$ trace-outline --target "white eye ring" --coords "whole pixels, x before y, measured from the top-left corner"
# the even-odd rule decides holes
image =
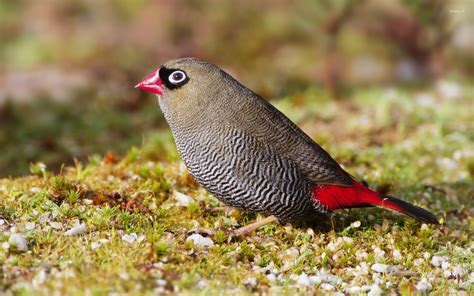
[[[183,71],[179,70],[177,70],[170,74],[168,78],[170,82],[174,84],[178,84],[182,82],[186,79],[186,75]]]

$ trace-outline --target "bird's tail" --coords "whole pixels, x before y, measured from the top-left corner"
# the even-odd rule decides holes
[[[428,211],[420,207],[411,204],[402,200],[389,196],[382,196],[382,201],[374,205],[378,206],[396,211],[404,214],[424,222],[432,224],[439,224],[439,222],[435,215]]]
[[[313,187],[313,197],[323,204],[331,211],[339,209],[360,207],[375,206],[388,209],[407,215],[424,222],[434,224],[439,224],[439,222],[433,214],[426,210],[396,198],[380,194],[361,184],[355,181],[353,187],[346,187],[334,185],[325,185]]]

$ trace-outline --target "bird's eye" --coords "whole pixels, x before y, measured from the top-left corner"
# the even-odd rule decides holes
[[[186,75],[183,71],[177,70],[170,74],[169,79],[169,81],[173,84],[178,84],[182,82],[186,79]]]

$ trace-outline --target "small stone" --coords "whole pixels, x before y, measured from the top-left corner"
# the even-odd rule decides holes
[[[187,241],[191,240],[196,245],[208,247],[214,245],[214,243],[212,239],[208,237],[204,237],[200,234],[191,234],[187,239]]]
[[[296,283],[297,285],[304,286],[310,286],[311,284],[310,278],[308,277],[306,273],[303,273],[297,278]]]
[[[448,270],[444,270],[443,274],[444,276],[445,277],[449,279],[453,277],[453,274]]]
[[[327,283],[322,283],[321,286],[321,288],[327,291],[330,291],[335,289],[336,288],[332,285]]]
[[[355,255],[357,260],[360,261],[368,258],[368,254],[364,249],[360,249],[356,251]]]
[[[202,279],[196,284],[196,288],[200,290],[204,289],[209,286],[209,284],[207,280],[203,279]]]
[[[85,232],[86,230],[86,225],[83,223],[80,224],[75,226],[70,229],[64,233],[64,236],[70,236],[79,235]]]
[[[62,229],[62,224],[58,222],[51,222],[49,223],[52,228],[58,230]]]
[[[274,283],[277,279],[276,275],[272,273],[271,273],[267,275],[267,278],[270,283]]]
[[[322,278],[318,275],[314,275],[316,276],[311,276],[309,277],[310,281],[313,285],[317,285],[321,283],[322,282]]]
[[[432,265],[436,267],[440,267],[442,263],[447,261],[446,257],[442,256],[433,256],[431,260]]]
[[[10,244],[7,242],[3,242],[2,245],[2,249],[7,250],[10,248]]]
[[[329,250],[333,252],[336,251],[339,246],[337,243],[331,242],[327,244],[327,246]]]
[[[30,187],[30,192],[35,193],[37,193],[41,191],[41,189],[37,187],[32,187],[31,189]]]
[[[414,260],[413,263],[414,266],[419,266],[423,264],[425,260],[424,258],[418,258]]]
[[[446,261],[444,262],[442,262],[441,265],[442,269],[445,270],[449,269],[450,267],[450,263]]]
[[[32,281],[33,286],[37,286],[36,287],[44,283],[46,279],[46,274],[45,270],[40,270],[35,276]]]
[[[190,203],[194,201],[194,200],[190,197],[189,196],[177,191],[174,191],[174,196],[175,198],[181,206],[185,206],[187,207]]]
[[[250,277],[248,278],[243,282],[244,286],[252,288],[255,288],[257,285],[257,279],[254,277]]]
[[[381,260],[385,258],[385,251],[384,251],[378,247],[376,246],[372,246],[375,256],[375,257],[377,260]]]
[[[34,230],[36,226],[36,224],[32,222],[27,222],[25,225],[25,230],[28,231]]]
[[[428,282],[426,278],[422,278],[418,283],[416,286],[416,288],[417,290],[422,292],[429,291],[432,289],[432,285]]]
[[[366,285],[362,286],[353,286],[346,289],[346,292],[350,294],[352,294],[364,292],[369,291],[371,287]]]
[[[456,266],[453,270],[452,274],[454,275],[452,276],[459,277],[463,277],[466,272],[462,267],[458,266]]]
[[[162,279],[157,279],[156,281],[156,285],[162,287],[166,286],[167,283],[166,280]]]
[[[126,234],[122,235],[122,240],[130,244],[132,244],[137,240],[138,236],[136,233],[132,233],[130,234]]]
[[[91,249],[94,250],[100,247],[101,244],[98,242],[92,242],[91,245]]]
[[[8,241],[10,245],[16,247],[16,249],[23,252],[28,250],[27,242],[23,235],[18,233],[17,233],[10,235],[9,241]]]
[[[118,274],[119,277],[125,281],[128,281],[130,279],[130,275],[125,271],[119,271]]]
[[[389,266],[385,264],[384,264],[377,263],[372,265],[371,269],[379,273],[387,273],[388,271]]]
[[[361,226],[361,222],[360,221],[356,221],[352,223],[351,222],[351,226],[354,228],[359,228]]]
[[[336,285],[338,285],[342,283],[342,279],[336,276],[329,274],[320,274],[319,276],[321,280],[321,282],[324,282]]]
[[[378,296],[382,295],[383,291],[375,282],[370,288],[370,290],[367,295],[370,296]]]

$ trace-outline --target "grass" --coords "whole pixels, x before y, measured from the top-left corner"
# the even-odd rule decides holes
[[[333,216],[333,229],[328,216],[318,227],[310,228],[271,224],[244,238],[231,237],[228,232],[259,217],[236,211],[219,211],[220,203],[195,183],[179,159],[168,132],[148,136],[141,148],[131,148],[122,156],[111,153],[90,156],[88,161],[62,167],[59,173],[52,172],[42,163],[31,164],[29,175],[0,180],[0,289],[1,293],[22,295],[59,293],[100,295],[114,293],[135,295],[174,292],[197,295],[245,294],[267,292],[271,294],[342,293],[363,294],[370,290],[408,295],[413,293],[474,294],[474,217],[474,171],[472,89],[461,87],[463,93],[457,99],[429,90],[388,90],[375,88],[356,91],[350,101],[338,102],[319,99],[318,90],[310,90],[276,102],[277,106],[307,131],[353,174],[379,190],[430,209],[444,222],[442,226],[423,225],[411,219],[378,209],[360,209],[341,212]],[[187,238],[197,228],[216,230],[211,247],[197,246]],[[27,241],[27,251],[21,251],[11,239],[13,233],[20,233]],[[188,195],[193,200],[186,205],[176,199],[175,191]],[[79,224],[86,227],[76,235],[64,235]]]

